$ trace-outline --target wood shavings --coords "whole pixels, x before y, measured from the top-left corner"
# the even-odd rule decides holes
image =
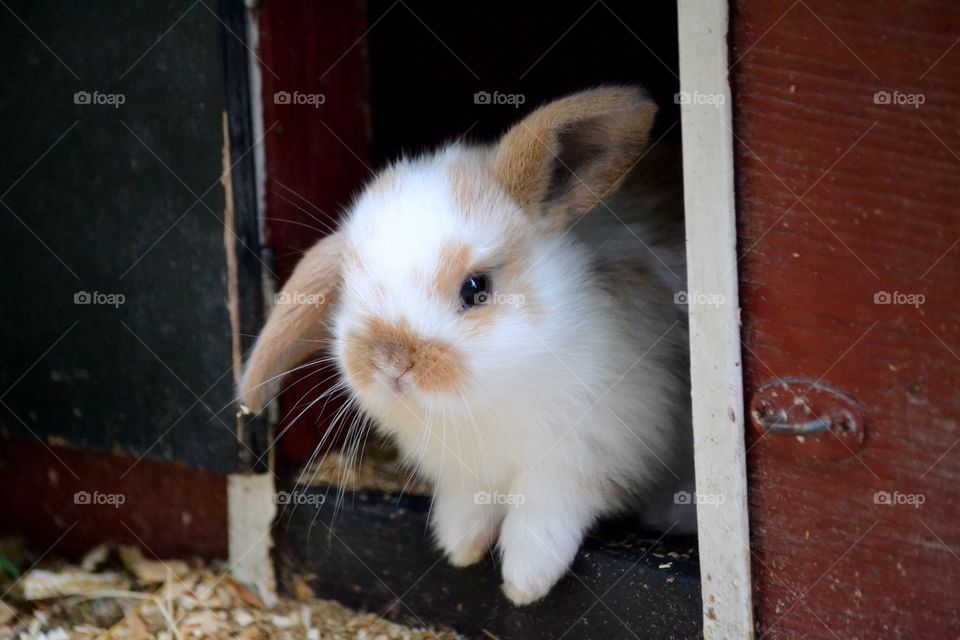
[[[110,551],[110,546],[106,544],[100,544],[92,549],[83,556],[80,564],[80,568],[85,571],[90,572],[94,571],[107,561]]]
[[[189,568],[184,562],[177,560],[163,561],[146,559],[139,548],[131,545],[121,545],[118,549],[119,556],[125,568],[136,577],[137,581],[143,585],[159,584],[166,581],[169,572],[176,576],[181,576],[189,573]]]
[[[152,582],[158,575],[153,568],[145,572],[142,563],[160,562],[147,560],[130,550],[125,551],[124,572],[106,570],[107,562],[99,548],[89,555],[102,570],[94,574],[66,564],[58,571],[55,561],[47,561],[42,568],[33,570],[21,578],[31,596],[44,595],[42,599],[5,603],[0,600],[0,637],[58,640],[145,640],[153,637],[162,640],[220,639],[265,640],[276,638],[305,638],[309,640],[361,638],[383,640],[456,640],[460,637],[450,630],[414,629],[390,622],[374,614],[354,612],[336,602],[313,598],[305,578],[294,596],[281,598],[276,607],[268,610],[256,595],[223,571],[198,564],[164,560],[161,565],[182,567],[175,572],[165,568],[162,583]],[[0,593],[11,586],[0,584]]]
[[[247,627],[255,621],[255,618],[243,609],[234,609],[232,613],[235,622],[241,627]]]
[[[295,575],[293,578],[293,586],[294,594],[297,600],[303,602],[308,602],[314,598],[314,594],[312,589],[304,577]]]
[[[9,623],[16,618],[16,614],[15,610],[4,602],[0,601],[0,625],[5,625]]]
[[[13,591],[17,598],[28,601],[41,600],[57,597],[76,595],[84,595],[109,590],[124,590],[130,586],[130,581],[124,576],[116,572],[92,573],[76,568],[67,568],[57,572],[39,569],[31,570],[18,580]]]
[[[232,578],[228,578],[227,582],[229,583],[236,593],[236,595],[246,604],[261,609],[266,609],[267,607],[257,595],[238,581]]]

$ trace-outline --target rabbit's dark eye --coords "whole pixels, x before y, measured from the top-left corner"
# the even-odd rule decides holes
[[[490,293],[489,280],[487,276],[480,274],[474,274],[466,278],[461,287],[460,298],[461,308],[465,309],[488,302]]]

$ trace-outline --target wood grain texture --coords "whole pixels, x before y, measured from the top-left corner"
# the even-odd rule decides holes
[[[0,58],[7,64],[0,92],[0,194],[0,395],[0,447],[18,447],[6,437],[27,442],[50,438],[72,447],[173,461],[226,474],[241,468],[235,421],[218,411],[233,401],[231,327],[226,302],[227,261],[224,244],[223,111],[231,111],[224,60],[227,35],[222,24],[203,7],[165,3],[138,6],[109,3],[10,2],[0,23]],[[81,91],[123,95],[122,107],[74,103],[73,93]],[[78,292],[123,295],[122,305],[74,304]],[[12,16],[18,15],[42,41]],[[167,38],[158,37],[177,21]],[[246,202],[237,192],[237,207]]]
[[[960,76],[955,72],[960,58],[960,4],[932,1],[837,3],[745,0],[735,3],[731,32],[735,116],[741,291],[747,394],[773,378],[801,377],[831,385],[854,397],[866,411],[866,439],[862,450],[839,461],[819,460],[777,445],[777,436],[748,438],[755,593],[759,633],[768,638],[955,637],[960,631],[957,590],[960,585],[960,484],[960,402],[956,374],[960,358],[960,246],[960,219],[955,208],[960,196]],[[925,296],[922,304],[875,304],[880,292]],[[911,497],[921,505],[877,503],[877,491]],[[892,103],[876,102],[876,92],[888,92]],[[923,104],[895,103],[922,95]]]
[[[0,522],[0,536],[22,536],[37,555],[49,549],[50,557],[78,558],[100,543],[132,544],[143,547],[145,555],[152,558],[226,558],[228,537],[227,516],[227,476],[189,467],[184,464],[134,458],[117,452],[108,454],[77,450],[57,445],[47,446],[35,440],[0,446]],[[76,496],[77,492],[123,497],[110,499],[119,506],[107,503],[95,504],[93,498],[86,504]]]
[[[737,281],[733,146],[730,86],[725,72],[728,61],[728,11],[725,3],[702,4],[696,0],[683,0],[678,3],[681,91],[688,95],[702,94],[720,97],[708,106],[689,101],[681,106],[683,131],[685,219],[688,257],[687,282],[688,301],[709,293],[723,304],[689,304],[692,409],[697,495],[723,497],[722,504],[699,507],[697,513],[703,587],[703,635],[706,640],[749,637],[753,629],[744,428],[743,379]]]

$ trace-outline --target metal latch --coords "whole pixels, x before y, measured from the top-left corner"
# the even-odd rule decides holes
[[[803,379],[793,378],[774,380],[763,384],[754,395],[750,404],[750,414],[755,432],[762,438],[773,435],[774,446],[793,449],[798,453],[824,459],[836,460],[851,456],[862,447],[864,439],[865,416],[858,403],[850,396],[819,382]]]

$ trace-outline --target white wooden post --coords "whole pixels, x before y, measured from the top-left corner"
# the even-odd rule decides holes
[[[731,91],[728,76],[728,3],[724,0],[678,0],[680,86],[687,244],[692,396],[697,494],[706,498],[697,510],[705,640],[753,638],[753,629],[744,427],[744,414],[737,272]],[[712,304],[698,304],[698,300],[710,300]]]

